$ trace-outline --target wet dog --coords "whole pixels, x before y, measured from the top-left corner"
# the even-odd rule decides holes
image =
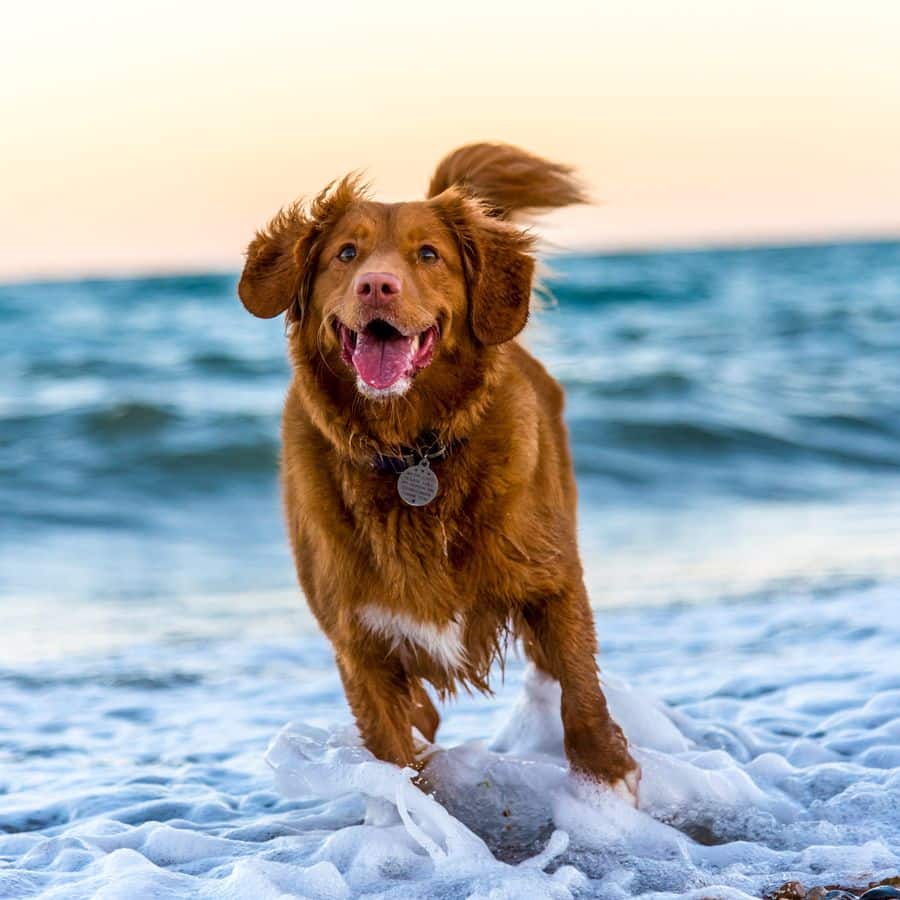
[[[414,729],[432,742],[440,720],[423,682],[445,697],[461,685],[488,692],[489,670],[511,636],[521,640],[526,654],[541,672],[559,682],[566,754],[573,769],[635,798],[640,774],[620,727],[611,719],[597,675],[595,631],[576,545],[576,489],[564,422],[562,388],[516,340],[529,316],[535,259],[533,237],[510,221],[519,212],[561,207],[584,199],[570,169],[505,145],[477,144],[458,149],[439,164],[424,200],[392,204],[374,202],[353,176],[334,183],[309,203],[284,208],[250,244],[238,292],[248,311],[263,318],[286,313],[293,375],[284,410],[282,478],[287,525],[299,578],[312,610],[333,645],[347,696],[366,746],[379,758],[401,765],[418,765]]]

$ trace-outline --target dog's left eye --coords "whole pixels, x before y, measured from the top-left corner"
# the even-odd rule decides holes
[[[436,262],[439,258],[437,251],[432,245],[423,245],[419,250],[418,254],[421,261],[429,263],[432,262]]]
[[[343,262],[349,262],[356,258],[357,254],[356,247],[352,244],[349,243],[342,246],[337,255],[339,260]]]

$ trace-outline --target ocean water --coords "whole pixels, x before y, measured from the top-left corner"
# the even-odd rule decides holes
[[[317,632],[296,587],[281,523],[277,485],[278,417],[288,377],[282,324],[251,319],[236,300],[234,274],[0,285],[0,897],[752,897],[787,881],[863,885],[900,871],[900,246],[886,242],[758,249],[559,257],[552,261],[554,302],[536,314],[526,341],[564,385],[580,494],[580,539],[611,701],[645,769],[639,811],[567,778],[562,757],[555,695],[514,659],[493,698],[463,698],[447,707],[431,764],[440,804],[358,746],[327,643]]]

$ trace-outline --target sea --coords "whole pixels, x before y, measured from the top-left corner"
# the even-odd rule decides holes
[[[788,880],[859,887],[900,874],[900,241],[612,254],[558,254],[547,259],[549,292],[533,315],[523,340],[563,385],[579,490],[579,537],[607,692],[644,768],[638,810],[566,773],[555,694],[516,656],[494,677],[495,695],[450,702],[429,763],[436,793],[426,796],[398,768],[374,760],[359,744],[328,646],[307,610],[289,558],[278,489],[279,416],[289,376],[283,322],[252,319],[236,298],[237,272],[0,284],[0,898],[136,898],[759,898]]]

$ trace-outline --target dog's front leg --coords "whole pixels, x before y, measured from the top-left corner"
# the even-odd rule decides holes
[[[566,754],[572,769],[608,784],[636,805],[640,768],[629,752],[627,741],[620,727],[611,717],[599,681],[596,659],[596,640],[593,618],[585,590],[580,583],[570,591],[533,602],[523,610],[525,628],[523,636],[526,654],[538,668],[559,682],[561,689],[561,710]]]
[[[379,759],[401,766],[416,766],[415,751],[412,735],[413,698],[410,681],[401,664],[396,658],[374,654],[363,656],[352,650],[342,651],[338,650],[337,660],[346,695],[365,746]]]

